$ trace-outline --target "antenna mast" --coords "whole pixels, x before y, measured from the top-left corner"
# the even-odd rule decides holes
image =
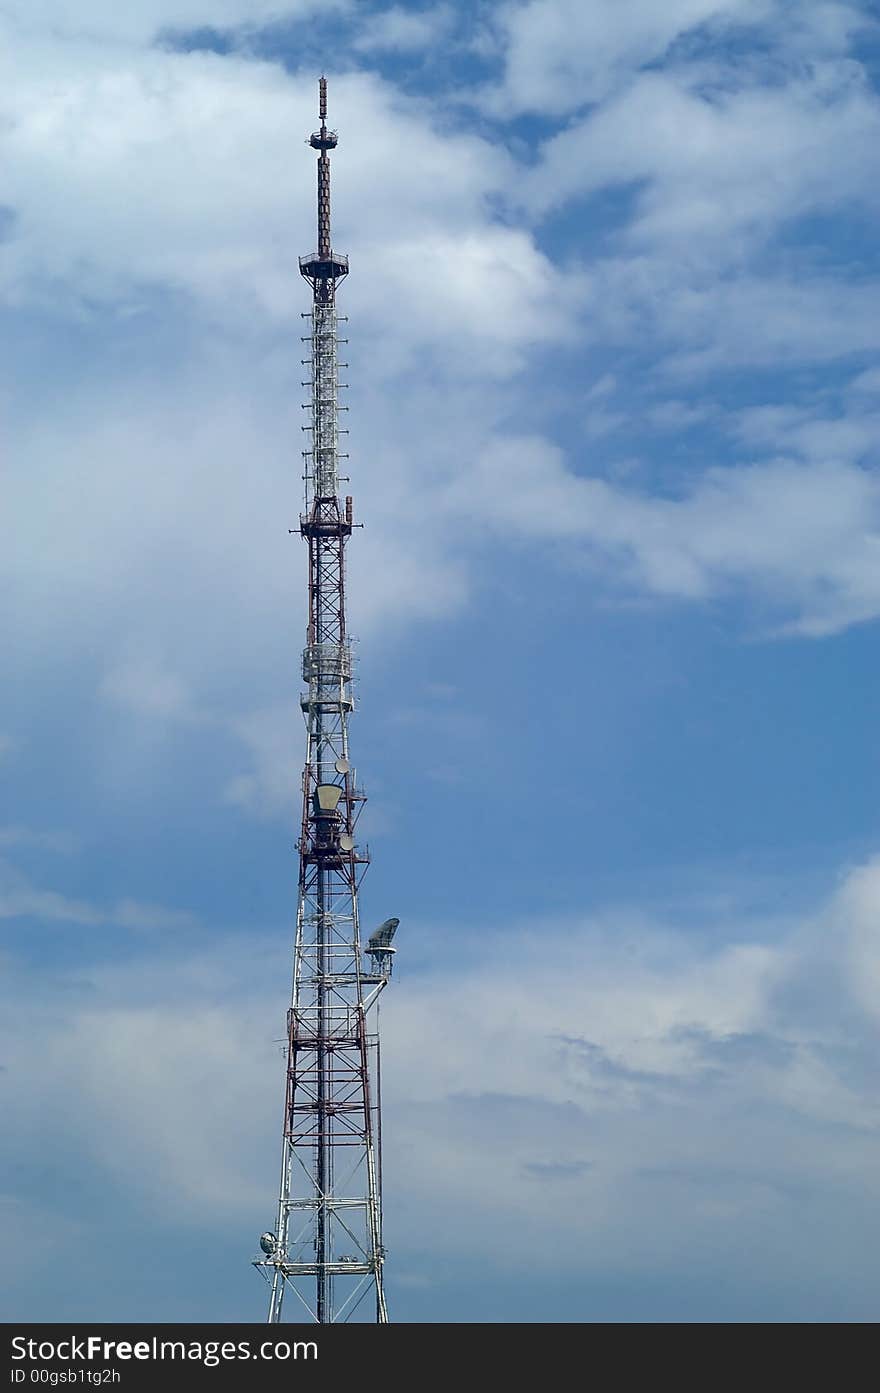
[[[306,496],[298,530],[309,546],[309,615],[301,703],[307,730],[299,856],[299,893],[288,1042],[280,1192],[275,1230],[261,1236],[262,1256],[253,1262],[270,1283],[268,1322],[280,1322],[286,1292],[292,1290],[298,1301],[294,1318],[326,1323],[388,1319],[383,1286],[378,1031],[369,1029],[368,1014],[391,975],[397,920],[387,920],[361,949],[357,891],[369,860],[368,850],[357,843],[356,826],[365,801],[349,758],[348,719],[353,709],[351,644],[346,627],[344,551],[353,527],[352,497],[339,498],[339,408],[337,285],[348,273],[348,258],[332,250],[329,151],[337,147],[337,133],[327,128],[327,82],[322,75],[319,85],[319,128],[308,140],[317,153],[317,251],[299,259],[300,272],[312,288],[310,320],[308,367],[310,448],[304,451]]]

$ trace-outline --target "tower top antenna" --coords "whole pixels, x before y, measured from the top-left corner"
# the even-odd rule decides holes
[[[319,154],[317,169],[318,216],[317,221],[317,251],[309,256],[300,258],[300,271],[313,287],[317,299],[324,303],[332,301],[335,295],[335,283],[348,273],[348,260],[344,255],[333,253],[331,239],[331,199],[329,151],[335,149],[338,143],[337,133],[326,126],[327,98],[327,80],[323,75],[319,80],[319,114],[321,121],[320,129],[310,134],[309,143]]]
[[[319,80],[319,118],[321,122],[320,130],[312,133],[308,141],[313,148],[323,153],[336,147],[338,140],[337,132],[328,129],[326,124],[327,110],[327,78],[322,76]]]

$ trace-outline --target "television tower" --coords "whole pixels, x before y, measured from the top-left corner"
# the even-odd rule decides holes
[[[348,719],[353,708],[351,647],[346,625],[344,548],[353,530],[352,497],[339,498],[339,393],[336,285],[348,272],[348,259],[331,248],[329,151],[337,146],[337,133],[326,128],[327,83],[321,76],[319,87],[320,128],[308,141],[318,153],[318,250],[300,259],[300,272],[312,287],[308,359],[303,360],[310,368],[309,449],[304,450],[306,494],[298,531],[309,545],[308,638],[303,654],[303,677],[307,690],[300,699],[308,731],[299,851],[299,893],[288,1039],[280,1190],[275,1231],[261,1236],[262,1256],[253,1262],[271,1285],[268,1322],[280,1322],[286,1293],[291,1290],[299,1300],[293,1319],[332,1323],[358,1318],[388,1322],[383,1283],[379,1039],[367,1016],[391,975],[397,919],[386,920],[361,950],[357,892],[370,855],[356,840],[356,826],[365,801],[349,758]]]

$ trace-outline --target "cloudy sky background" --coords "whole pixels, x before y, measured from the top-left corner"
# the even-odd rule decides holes
[[[351,728],[374,861],[363,892],[367,923],[399,914],[399,974],[383,1001],[388,1277],[393,1320],[876,1319],[880,1198],[880,847],[877,622],[880,612],[880,280],[877,275],[880,13],[868,0],[534,0],[387,6],[351,0],[0,0],[0,271],[3,534],[0,565],[6,679],[0,689],[2,1074],[0,1309],[6,1318],[262,1320],[265,1291],[247,1264],[274,1212],[295,875],[295,796],[304,744],[298,701],[306,569],[294,526],[301,498],[301,313],[309,304],[295,261],[313,243],[315,79],[325,69],[340,146],[334,162],[334,243],[348,254],[351,492],[364,527],[350,549],[350,621],[359,641],[359,710]]]

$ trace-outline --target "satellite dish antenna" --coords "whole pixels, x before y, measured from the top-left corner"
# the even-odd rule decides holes
[[[338,774],[344,775],[350,772],[350,764],[348,760],[344,758],[340,758],[335,763],[335,769]]]
[[[339,838],[339,846],[342,851],[349,852],[353,850],[355,842],[353,837],[348,833],[342,833]]]

